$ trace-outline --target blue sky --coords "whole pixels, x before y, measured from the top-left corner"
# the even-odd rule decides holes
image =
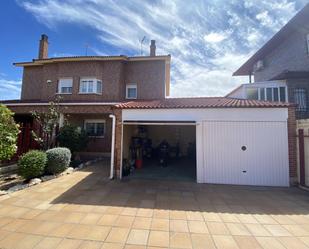
[[[42,33],[49,35],[49,56],[53,57],[58,56],[85,55],[87,43],[89,47],[87,55],[117,55],[121,54],[134,55],[140,55],[140,39],[145,35],[144,55],[149,52],[149,40],[155,39],[157,43],[157,54],[172,54],[172,79],[171,92],[172,96],[218,96],[225,95],[238,84],[247,82],[247,78],[231,77],[232,73],[307,3],[307,0],[207,0],[183,1],[173,0],[165,1],[121,0],[117,1],[107,0],[12,0],[0,2],[0,99],[19,99],[23,69],[12,66],[13,62],[29,61],[38,56],[38,41]]]

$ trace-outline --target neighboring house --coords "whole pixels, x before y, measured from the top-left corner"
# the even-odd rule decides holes
[[[238,98],[289,102],[297,104],[296,111],[296,115],[298,119],[305,118],[309,118],[309,27],[309,4],[308,4],[296,15],[262,47],[238,69],[234,72],[233,76],[249,76],[249,83],[240,86],[227,95],[227,97],[234,97]],[[250,79],[254,76],[254,82]]]
[[[32,61],[14,64],[24,68],[21,100],[1,101],[15,112],[15,118],[21,122],[32,122],[30,111],[45,111],[49,101],[59,95],[63,98],[60,103],[61,111],[69,116],[69,121],[84,128],[91,138],[88,148],[81,153],[88,156],[111,155],[111,179],[115,176],[122,178],[126,165],[123,159],[132,159],[133,155],[139,159],[144,159],[142,170],[136,170],[132,175],[144,172],[149,175],[169,180],[171,175],[180,179],[189,179],[202,183],[240,184],[253,185],[286,186],[297,181],[295,149],[296,145],[295,134],[295,118],[294,107],[287,103],[269,102],[218,97],[202,98],[169,98],[170,80],[170,55],[157,56],[155,50],[155,42],[151,41],[150,56],[84,56],[53,58],[47,57],[48,43],[47,36],[43,35],[40,43],[39,58]],[[172,160],[168,163],[168,169],[159,168],[158,147],[164,139],[169,143]],[[136,152],[140,147],[140,140],[153,151],[146,156]]]

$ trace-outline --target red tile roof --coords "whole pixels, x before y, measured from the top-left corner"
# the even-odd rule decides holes
[[[118,104],[115,106],[122,109],[157,109],[180,108],[258,108],[267,108],[288,107],[292,105],[290,103],[280,102],[275,102],[252,100],[241,99],[222,97],[205,97],[201,98],[170,98],[159,100],[136,100]]]

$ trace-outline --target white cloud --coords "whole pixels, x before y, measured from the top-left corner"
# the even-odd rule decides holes
[[[21,80],[9,80],[1,78],[0,79],[0,100],[14,99],[18,99],[20,98],[21,86]]]
[[[219,33],[213,32],[211,33],[210,33],[204,36],[204,40],[207,42],[212,43],[217,43],[222,41],[226,39],[227,37],[227,35],[223,33]]]
[[[95,35],[104,46],[90,49],[98,54],[109,55],[108,45],[112,45],[121,54],[125,51],[129,51],[130,55],[138,55],[140,50],[139,39],[146,35],[148,41],[154,38],[157,42],[157,48],[158,54],[172,54],[172,81],[171,91],[173,96],[214,96],[223,95],[245,79],[241,78],[233,78],[232,73],[288,20],[296,13],[295,2],[284,0],[262,0],[257,4],[255,0],[232,1],[219,0],[207,1],[198,0],[190,2],[177,0],[163,1],[144,1],[134,0],[117,3],[112,0],[100,0],[77,1],[69,0],[43,0],[34,2],[27,0],[20,3],[26,10],[33,14],[38,21],[51,28],[55,29],[64,23],[69,23],[73,25],[82,25],[96,30]]]

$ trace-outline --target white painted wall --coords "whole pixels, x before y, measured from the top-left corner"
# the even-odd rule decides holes
[[[288,166],[287,120],[288,116],[288,108],[215,108],[195,109],[191,108],[189,109],[131,109],[123,110],[122,115],[122,121],[194,121],[198,124],[196,125],[197,163],[197,182],[202,183],[221,183],[261,185],[288,186],[289,181]],[[231,180],[236,176],[235,172],[230,174],[230,179],[227,173],[220,178],[208,178],[209,169],[217,167],[216,163],[220,163],[221,167],[238,167],[237,165],[241,160],[241,165],[249,164],[250,176],[245,179],[241,179],[237,176],[237,181]],[[251,148],[255,147],[255,150],[251,150],[247,153],[247,157],[242,157],[242,154],[238,155],[239,151],[239,146],[245,142]],[[218,125],[217,129],[209,133],[212,127],[206,126],[209,123]],[[236,154],[230,153],[235,149]],[[220,157],[225,159],[220,162]],[[227,147],[226,143],[227,139],[229,142]],[[224,173],[225,169],[221,168]],[[237,157],[240,161],[236,161]],[[282,164],[282,168],[278,167]],[[226,179],[225,183],[222,179]],[[237,172],[239,173],[240,167]]]

